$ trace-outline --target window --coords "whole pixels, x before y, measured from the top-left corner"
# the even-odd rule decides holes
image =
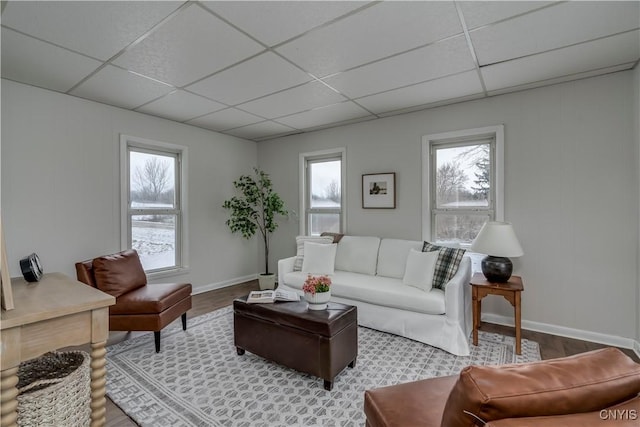
[[[185,227],[184,201],[185,189],[184,170],[185,166],[186,148],[180,146],[124,136],[121,136],[121,155],[123,188],[122,195],[123,217],[122,244],[123,248],[132,248],[138,251],[142,265],[147,273],[157,273],[180,269],[185,265],[185,257],[183,239]]]
[[[442,243],[455,244],[462,246],[470,245],[486,221],[503,219],[503,185],[502,181],[503,137],[503,126],[476,129],[428,136],[423,138],[423,231],[425,240]]]
[[[344,232],[344,200],[345,152],[343,148],[337,150],[300,154],[301,196],[301,207],[300,211],[304,213],[304,217],[301,221],[300,231],[301,235],[319,235],[323,232]]]

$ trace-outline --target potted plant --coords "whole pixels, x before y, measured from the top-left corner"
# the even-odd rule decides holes
[[[327,275],[317,276],[308,275],[306,281],[304,282],[302,290],[304,291],[305,300],[309,303],[309,310],[322,310],[326,308],[331,295],[330,288],[332,281]]]
[[[241,193],[224,202],[223,208],[230,210],[230,217],[226,222],[233,234],[239,232],[244,238],[249,239],[255,235],[256,231],[260,232],[264,246],[265,273],[259,275],[260,289],[275,289],[275,275],[269,272],[269,247],[271,234],[278,226],[276,219],[277,215],[287,216],[288,212],[283,201],[277,193],[273,190],[271,181],[268,174],[254,167],[254,176],[243,175],[232,184]]]

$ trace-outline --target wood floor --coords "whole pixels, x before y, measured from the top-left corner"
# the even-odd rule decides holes
[[[532,331],[522,330],[522,337],[539,343],[542,358],[547,359],[567,356],[605,347],[604,345]],[[229,305],[236,297],[245,295],[251,290],[258,289],[257,281],[253,281],[196,295],[192,297],[193,307],[188,313],[188,317],[192,318]],[[106,427],[133,427],[138,426],[107,397]],[[514,336],[513,328],[499,325],[483,323],[482,330]],[[108,345],[113,344],[132,337],[138,336],[142,333],[111,332]],[[632,350],[621,349],[639,363],[640,360]]]

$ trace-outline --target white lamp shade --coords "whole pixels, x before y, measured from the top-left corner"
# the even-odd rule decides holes
[[[472,251],[498,257],[519,257],[524,254],[521,246],[516,236],[511,223],[491,221],[485,223],[470,247]]]

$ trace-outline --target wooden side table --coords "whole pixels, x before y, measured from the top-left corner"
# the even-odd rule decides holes
[[[512,276],[507,283],[499,283],[489,282],[482,273],[475,273],[471,279],[470,284],[472,286],[473,332],[473,345],[478,346],[478,332],[481,322],[481,302],[484,297],[488,295],[501,295],[514,306],[515,314],[516,354],[521,355],[521,292],[524,290],[523,285],[522,278],[518,276]]]
[[[17,375],[19,363],[39,356],[49,351],[65,347],[91,343],[91,427],[105,426],[106,343],[108,336],[108,306],[115,304],[115,297],[71,279],[60,273],[47,273],[36,283],[28,283],[22,279],[12,279],[15,309],[1,312],[0,323],[1,364],[0,381],[1,390],[0,409],[0,427],[12,427],[17,425]]]

